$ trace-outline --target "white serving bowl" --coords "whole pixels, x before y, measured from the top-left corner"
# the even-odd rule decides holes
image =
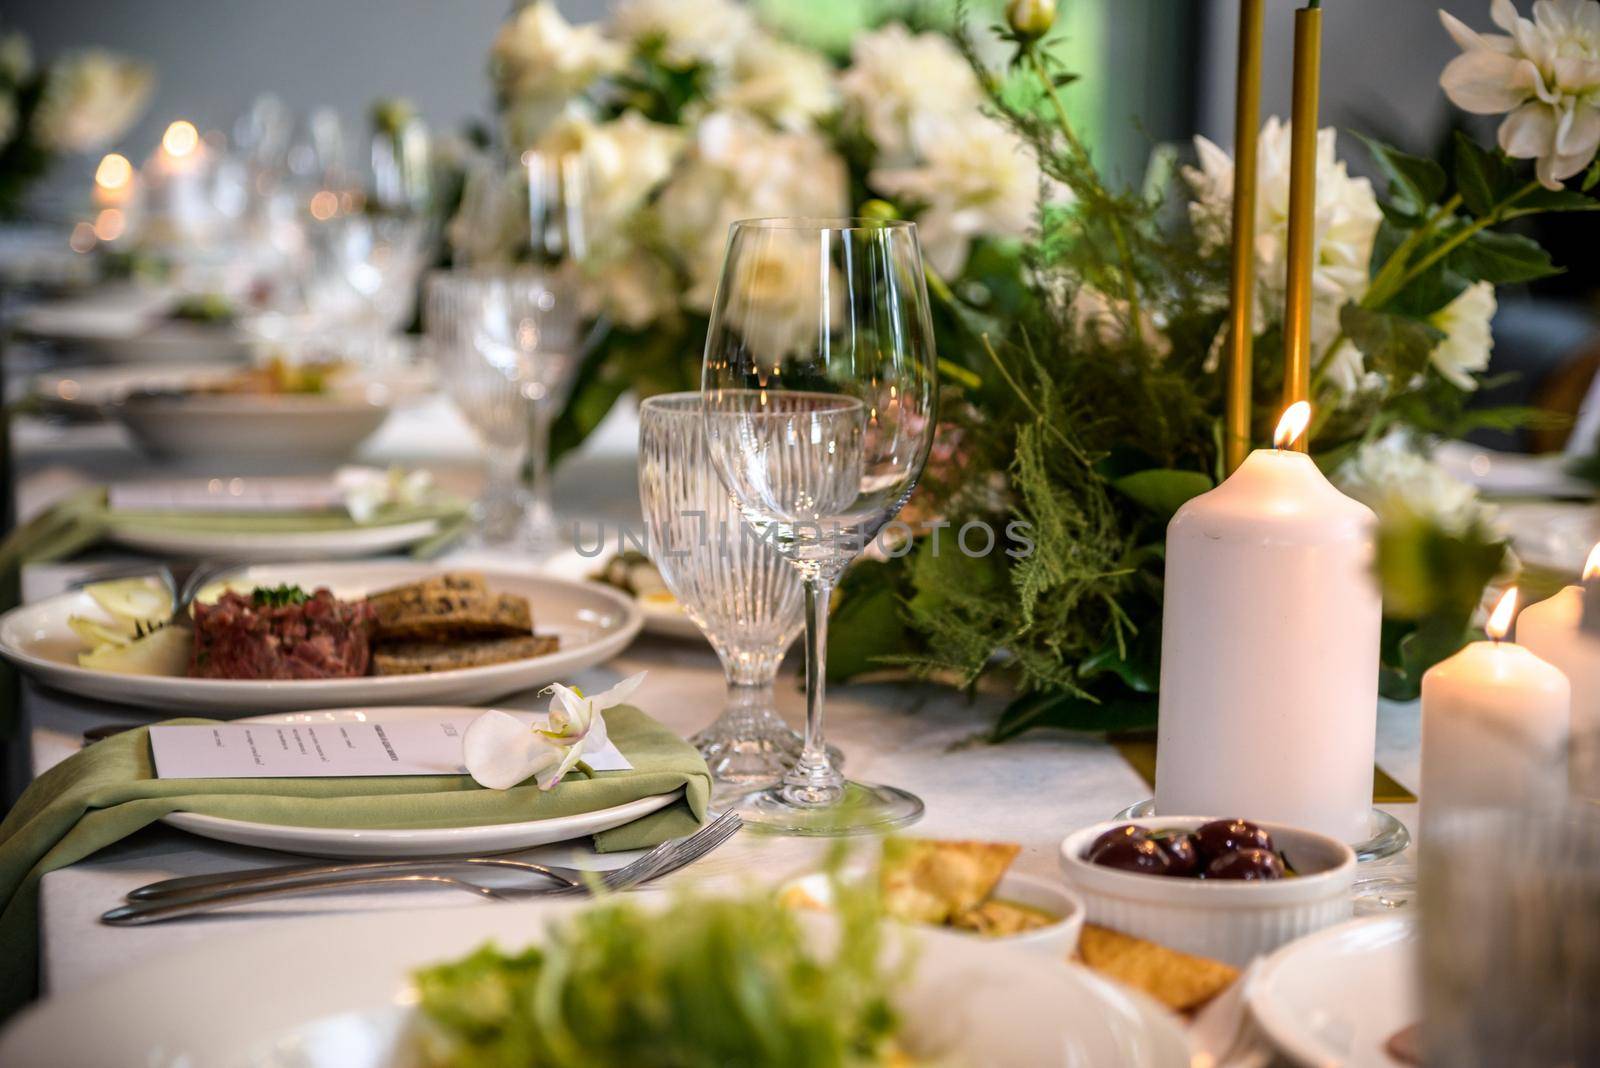
[[[956,928],[936,928],[958,936],[969,937],[999,945],[1018,946],[1062,961],[1074,953],[1086,916],[1084,903],[1077,895],[1057,881],[1008,871],[997,884],[993,897],[1038,909],[1060,917],[1057,922],[1012,935],[987,936]],[[811,899],[824,906],[832,905],[832,883],[826,873],[817,872],[789,882],[783,888],[802,891]],[[860,876],[856,873],[846,873],[846,880]]]
[[[1061,844],[1061,864],[1066,880],[1084,900],[1088,921],[1182,951],[1239,966],[1292,940],[1352,916],[1351,890],[1357,863],[1350,846],[1331,837],[1280,824],[1261,823],[1297,874],[1294,878],[1260,881],[1210,880],[1142,874],[1090,864],[1084,853],[1103,832],[1130,823],[1151,829],[1192,830],[1214,817],[1157,816],[1101,823],[1070,833]]]

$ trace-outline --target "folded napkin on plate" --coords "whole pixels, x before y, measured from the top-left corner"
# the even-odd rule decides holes
[[[608,735],[633,765],[632,771],[598,772],[591,779],[572,774],[547,793],[530,783],[504,792],[481,789],[467,775],[347,778],[263,779],[155,779],[147,728],[139,728],[96,742],[40,776],[26,790],[0,826],[0,959],[7,961],[0,982],[0,1019],[16,1010],[32,993],[37,968],[37,891],[42,874],[74,863],[175,811],[293,826],[411,829],[492,825],[579,814],[681,790],[683,796],[666,807],[621,827],[594,835],[596,848],[604,852],[646,847],[690,833],[705,819],[711,784],[710,772],[695,749],[665,727],[629,705],[606,711]],[[184,719],[173,723],[204,723],[208,720]]]
[[[105,487],[92,487],[71,494],[16,530],[0,544],[0,568],[13,569],[23,564],[63,560],[98,543],[113,529],[135,531],[171,531],[189,533],[248,534],[342,531],[402,524],[429,519],[439,520],[439,532],[413,546],[411,555],[427,559],[454,540],[469,519],[466,505],[454,499],[442,499],[414,505],[397,504],[381,508],[363,523],[341,511],[296,512],[200,512],[112,510],[108,505]]]

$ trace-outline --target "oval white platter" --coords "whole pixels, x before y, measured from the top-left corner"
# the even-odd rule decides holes
[[[513,950],[543,938],[551,922],[584,905],[535,903],[334,916],[271,924],[270,929],[211,937],[139,961],[99,982],[49,999],[21,1015],[0,1039],[0,1063],[95,1068],[141,1064],[250,1065],[256,1068],[383,1068],[410,1062],[404,1040],[415,996],[407,977],[415,968],[460,957],[490,940]],[[1187,1068],[1191,1061],[1179,1021],[1141,996],[1114,987],[1088,971],[1016,949],[929,930],[918,939],[914,968],[895,996],[910,1052],[948,1054],[950,1061],[1004,1068],[1093,1065],[1126,1068]],[[837,937],[823,916],[804,920],[821,948]]]
[[[592,812],[522,822],[476,826],[411,829],[371,829],[277,825],[187,812],[169,813],[161,822],[200,836],[235,844],[308,855],[344,858],[399,857],[427,857],[510,852],[585,837],[618,827],[666,807],[681,795],[678,791],[631,801]],[[385,723],[459,713],[460,707],[408,707],[333,709],[246,717],[243,722],[282,724]]]
[[[369,556],[397,552],[439,533],[440,523],[435,519],[333,530],[315,530],[264,533],[258,532],[159,529],[141,525],[120,525],[112,512],[106,536],[112,542],[161,557],[238,558],[265,561],[304,559],[315,557],[334,559]]]
[[[1272,1042],[1296,1063],[1316,1068],[1399,1068],[1383,1049],[1390,1036],[1416,1022],[1420,1016],[1415,987],[1418,936],[1414,915],[1395,915],[1356,920],[1320,931],[1291,943],[1266,958],[1249,986],[1248,1001],[1253,1017]]]
[[[70,615],[100,615],[90,596],[75,590],[0,615],[0,654],[44,684],[77,695],[174,714],[191,713],[220,718],[236,718],[257,713],[389,705],[479,704],[556,681],[566,681],[577,672],[615,657],[634,639],[643,621],[633,599],[599,584],[574,582],[529,573],[486,573],[490,589],[526,597],[531,604],[536,632],[560,637],[560,648],[553,653],[506,663],[423,674],[311,680],[222,680],[134,675],[90,670],[76,664],[84,642],[67,626]],[[262,585],[297,584],[309,590],[325,585],[338,597],[350,598],[419,580],[447,569],[430,563],[376,562],[257,565],[243,569],[231,578]]]

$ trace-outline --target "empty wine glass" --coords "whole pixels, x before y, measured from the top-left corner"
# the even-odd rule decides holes
[[[479,507],[480,541],[495,546],[518,540],[535,553],[555,548],[557,534],[549,502],[548,443],[551,420],[566,398],[577,362],[578,320],[571,303],[558,300],[540,271],[439,271],[429,277],[426,289],[425,321],[431,349],[452,400],[483,439],[490,473]],[[523,492],[523,466],[531,468],[531,492]]]
[[[803,626],[803,587],[799,574],[746,524],[712,466],[706,443],[700,393],[678,393],[649,397],[640,405],[639,488],[649,554],[671,592],[716,651],[724,668],[728,698],[722,716],[692,739],[718,781],[743,790],[775,784],[800,755],[801,739],[774,712],[773,680],[788,649]]]
[[[782,554],[804,581],[807,606],[807,719],[802,753],[779,786],[750,797],[747,818],[793,834],[840,834],[873,831],[913,822],[924,810],[920,799],[898,788],[846,781],[828,754],[824,733],[824,686],[829,598],[840,573],[905,505],[930,453],[936,414],[935,352],[918,237],[913,223],[817,219],[765,219],[734,223],[710,320],[703,375],[704,421],[713,465],[747,523]]]

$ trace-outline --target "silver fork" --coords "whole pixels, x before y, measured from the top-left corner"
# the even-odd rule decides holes
[[[689,865],[732,838],[743,824],[738,814],[728,811],[686,839],[662,844],[624,867],[601,874],[581,873],[592,878],[570,885],[530,888],[490,888],[433,872],[361,874],[354,877],[329,876],[261,886],[243,886],[184,897],[141,900],[108,911],[101,918],[104,923],[120,927],[162,922],[236,905],[314,892],[376,886],[430,885],[461,890],[494,902],[587,896],[597,892],[617,892],[634,887]],[[434,867],[446,866],[434,861]]]

